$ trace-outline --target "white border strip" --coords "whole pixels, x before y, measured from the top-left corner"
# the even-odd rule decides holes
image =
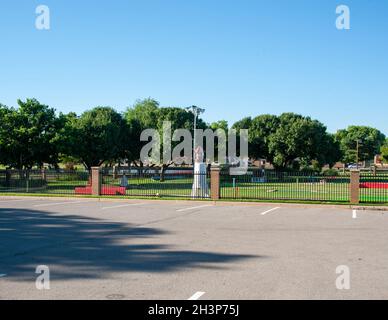
[[[277,208],[273,208],[271,209],[261,213],[262,216],[263,214],[263,216],[267,214],[276,210],[280,209],[280,207],[275,207]]]
[[[69,201],[71,202],[67,201],[69,202],[62,202],[52,203],[38,204],[33,206],[35,207],[39,207],[54,206],[58,205],[73,204],[84,203],[88,203],[84,201]]]
[[[26,197],[27,198],[21,199],[0,199],[0,203],[7,202],[19,202],[23,201],[27,202],[32,201],[39,201],[39,199],[30,199]]]
[[[353,210],[352,217],[353,219],[357,219],[357,210]]]
[[[207,207],[211,207],[215,205],[201,205],[203,206],[198,206],[194,207],[184,208],[176,210],[177,212],[181,212],[186,211],[198,209]]]
[[[197,292],[192,296],[187,300],[197,300],[206,293],[204,292],[199,292],[201,291]]]
[[[102,207],[101,210],[105,210],[110,209],[119,208],[131,206],[137,206],[144,205],[147,203],[132,203],[130,204],[118,205],[106,207]]]

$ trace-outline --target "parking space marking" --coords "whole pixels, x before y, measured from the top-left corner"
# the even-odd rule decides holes
[[[38,204],[33,206],[36,207],[40,207],[53,206],[58,205],[73,204],[84,203],[88,203],[84,201],[73,201],[71,202],[62,202],[52,203]]]
[[[275,207],[277,208],[273,208],[271,209],[261,213],[262,216],[263,214],[263,216],[267,214],[276,210],[280,209],[280,207]]]
[[[187,300],[197,300],[206,293],[204,292],[199,292],[201,291],[197,292],[192,296]]]
[[[357,211],[355,210],[353,210],[352,218],[355,219],[357,219]]]
[[[131,206],[137,206],[144,205],[147,203],[132,203],[130,204],[118,205],[106,207],[102,207],[101,209],[103,210],[110,209],[119,208]]]
[[[19,202],[23,201],[27,202],[32,201],[38,201],[38,199],[30,199],[27,198],[23,199],[3,199],[5,200],[1,199],[0,202],[0,203],[5,202]]]
[[[215,205],[201,205],[203,206],[198,206],[194,207],[184,208],[176,210],[177,212],[181,212],[186,211],[198,209],[207,207],[211,207]]]

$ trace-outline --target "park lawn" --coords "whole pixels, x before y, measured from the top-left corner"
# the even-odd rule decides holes
[[[289,183],[239,183],[234,187],[229,184],[222,186],[221,191],[221,197],[227,199],[227,198],[244,199],[291,200],[326,201],[344,202],[349,201],[349,185],[345,183],[331,183],[327,184],[313,183],[298,183],[293,182]]]
[[[368,202],[373,203],[384,203],[388,204],[388,189],[370,189],[362,188],[360,194],[360,201],[366,203]]]

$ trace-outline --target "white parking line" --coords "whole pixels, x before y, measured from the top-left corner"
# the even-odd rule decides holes
[[[23,201],[27,202],[32,201],[39,201],[36,199],[30,199],[27,198],[23,199],[3,199],[5,200],[1,199],[0,202],[0,203],[5,202],[16,202]]]
[[[280,209],[280,207],[275,207],[277,208],[273,208],[271,209],[261,213],[262,216],[263,214],[263,216],[267,214],[276,210]]]
[[[84,203],[88,203],[84,201],[69,201],[71,202],[67,201],[69,202],[62,202],[52,203],[38,204],[33,206],[36,207],[40,207],[53,206],[58,205],[73,204]]]
[[[188,299],[189,300],[197,300],[206,293],[204,292],[196,292],[193,296]]]
[[[352,218],[355,219],[357,219],[357,211],[355,210],[353,210]]]
[[[201,205],[203,206],[199,206],[186,208],[176,210],[177,212],[181,212],[186,211],[198,209],[208,207],[214,206],[212,205]]]
[[[124,207],[133,206],[137,206],[144,205],[147,203],[133,203],[129,204],[119,205],[114,206],[104,207],[101,208],[102,210],[111,209]]]

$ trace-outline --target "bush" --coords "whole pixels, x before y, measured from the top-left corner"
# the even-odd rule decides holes
[[[339,171],[336,169],[326,169],[328,170],[323,171],[323,175],[326,176],[339,176]]]

